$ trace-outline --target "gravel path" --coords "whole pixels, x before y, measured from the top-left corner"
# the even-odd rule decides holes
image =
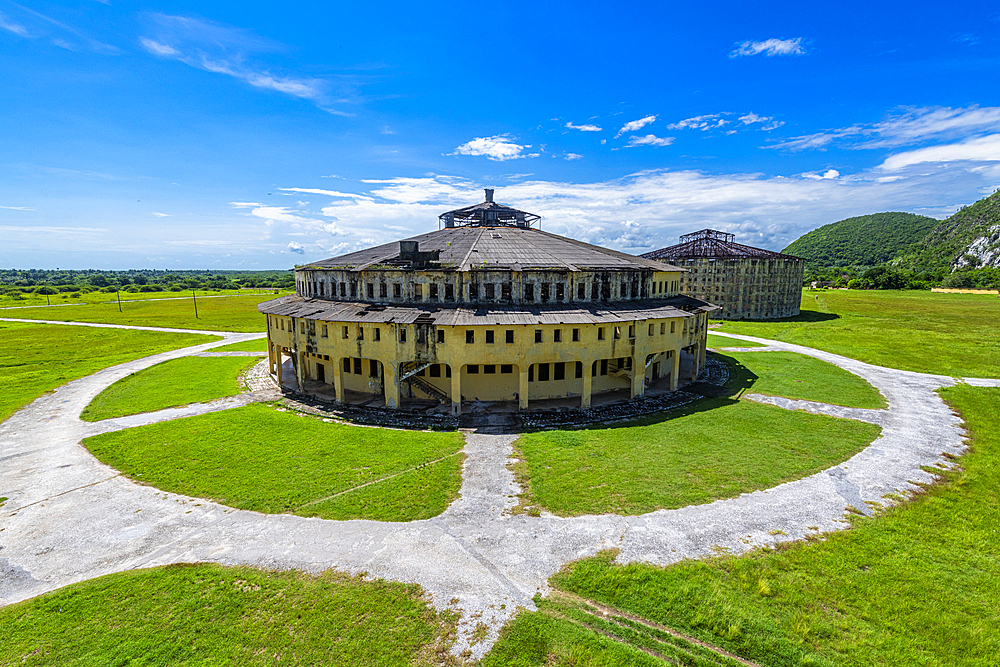
[[[30,404],[0,425],[0,495],[10,498],[0,511],[0,604],[12,603],[78,581],[113,572],[172,563],[202,561],[317,572],[330,568],[423,585],[436,608],[462,611],[456,653],[468,649],[477,659],[491,647],[500,628],[522,607],[534,610],[533,595],[547,592],[547,579],[566,563],[614,547],[620,549],[619,562],[642,561],[662,565],[723,550],[733,553],[845,527],[848,507],[870,514],[873,506],[888,503],[885,495],[913,491],[933,478],[922,467],[951,465],[944,455],[964,452],[962,424],[933,390],[956,383],[952,378],[881,368],[811,348],[713,331],[718,335],[764,343],[768,348],[792,351],[831,362],[870,381],[888,400],[887,410],[860,410],[785,399],[778,406],[870,420],[883,426],[882,436],[851,459],[813,476],[728,500],[628,517],[610,515],[571,517],[510,515],[519,491],[507,466],[516,435],[467,434],[461,496],[438,518],[414,522],[334,521],[242,511],[136,484],[93,458],[79,442],[93,433],[234,406],[260,396],[254,395],[93,424],[79,421],[79,413],[102,389],[126,375],[159,362],[261,335],[205,332],[225,336],[226,340],[169,352],[110,368],[70,383]],[[472,634],[481,623],[488,629],[487,639],[477,642]]]

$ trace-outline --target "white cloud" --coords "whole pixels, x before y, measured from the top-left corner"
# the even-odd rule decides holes
[[[322,195],[340,198],[356,198],[369,199],[371,198],[364,195],[349,193],[344,193],[337,191],[321,189],[301,188],[278,188],[278,190],[286,192],[291,192]]]
[[[141,38],[140,41],[141,45],[149,52],[155,55],[167,57],[179,56],[180,52],[169,46],[147,38]]]
[[[18,206],[4,206],[0,205],[0,209],[12,210],[23,211],[34,211],[34,208]]]
[[[156,37],[141,37],[139,41],[146,51],[158,57],[170,58],[196,68],[237,78],[254,87],[271,90],[314,102],[319,107],[332,113],[344,113],[330,107],[332,81],[323,79],[274,73],[272,67],[256,62],[261,54],[284,50],[281,45],[234,26],[219,24],[198,18],[155,13],[145,15]],[[343,96],[339,96],[338,101],[343,101]]]
[[[640,146],[647,145],[659,147],[667,146],[673,143],[675,139],[674,137],[665,137],[661,138],[651,134],[643,136],[632,136],[629,140],[628,146]]]
[[[565,127],[569,129],[573,129],[585,132],[598,132],[602,131],[602,128],[594,124],[574,125],[570,122],[566,122]]]
[[[25,27],[11,21],[2,13],[0,13],[0,29],[3,29],[22,37],[29,37],[29,32]]]
[[[583,158],[583,155],[575,153],[567,153],[564,159],[568,161],[578,160]]]
[[[762,41],[746,41],[741,43],[729,54],[729,58],[758,55],[762,53],[766,56],[802,55],[806,53],[802,45],[802,38],[786,39],[785,40],[773,38]]]
[[[922,148],[893,155],[886,159],[878,168],[887,171],[896,171],[914,165],[928,163],[947,163],[959,161],[992,162],[1000,162],[1000,134],[993,134],[956,143]]]
[[[152,212],[152,215],[162,218],[165,217],[171,217],[170,214],[166,214],[159,212]]]
[[[300,254],[304,254],[305,252],[304,246],[296,242],[290,242],[287,246],[288,251],[294,253]]]
[[[640,119],[628,122],[619,130],[615,136],[617,138],[628,132],[635,132],[647,125],[653,122],[657,119],[657,115],[651,115]]]
[[[532,145],[522,145],[515,143],[511,135],[504,134],[487,137],[476,138],[456,148],[452,155],[484,156],[495,161],[503,161],[535,156],[521,154]]]
[[[828,169],[827,171],[821,174],[815,173],[806,173],[802,175],[805,178],[815,180],[827,180],[839,178],[840,172],[835,169]]]
[[[676,130],[695,129],[705,131],[722,127],[730,122],[721,116],[723,114],[708,114],[689,118],[667,125],[667,129]]]
[[[907,145],[928,141],[937,141],[966,138],[974,134],[1000,131],[1000,107],[983,107],[972,106],[963,108],[937,107],[899,108],[886,119],[877,123],[859,124],[791,138],[771,146],[795,151],[809,149],[822,148],[837,143],[853,149],[873,149]]]

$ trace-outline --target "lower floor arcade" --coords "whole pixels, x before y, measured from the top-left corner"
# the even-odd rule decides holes
[[[585,409],[599,405],[672,391],[697,377],[705,363],[705,344],[700,342],[682,348],[646,354],[642,356],[515,364],[491,363],[457,365],[322,355],[269,343],[268,355],[270,370],[280,385],[328,401],[379,407],[426,409],[438,405],[454,414],[461,414],[463,401],[501,404],[520,411],[556,407],[575,407]]]

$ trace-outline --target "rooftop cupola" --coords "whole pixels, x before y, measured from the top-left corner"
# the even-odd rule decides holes
[[[485,202],[476,205],[450,211],[439,216],[439,220],[445,228],[449,228],[465,226],[491,227],[512,227],[529,228],[536,222],[540,220],[540,216],[496,203],[493,198],[494,190],[488,187],[485,191]]]

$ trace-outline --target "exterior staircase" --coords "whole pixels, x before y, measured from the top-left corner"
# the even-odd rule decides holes
[[[418,375],[414,375],[405,380],[408,382],[414,387],[426,394],[442,402],[445,402],[449,400],[449,396],[445,393]]]

